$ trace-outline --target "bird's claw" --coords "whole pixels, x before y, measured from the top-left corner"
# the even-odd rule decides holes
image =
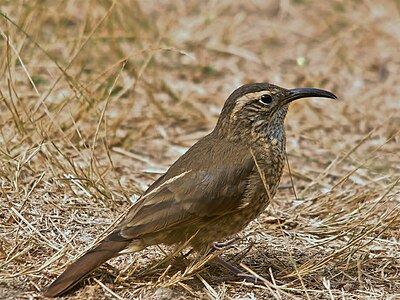
[[[225,250],[232,249],[232,248],[236,249],[236,246],[231,244],[239,240],[239,239],[240,238],[236,237],[234,238],[233,238],[224,242],[215,242],[211,243],[211,248],[215,250]]]
[[[241,281],[243,280],[249,283],[251,283],[257,285],[265,285],[265,284],[264,280],[265,280],[269,279],[267,278],[262,279],[256,276],[250,275],[252,274],[242,273],[237,273],[236,275],[230,276],[221,277],[221,280],[224,281],[236,281],[240,280]]]

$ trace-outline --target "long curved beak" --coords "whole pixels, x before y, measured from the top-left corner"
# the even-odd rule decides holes
[[[282,107],[298,99],[306,98],[311,97],[320,97],[324,98],[337,99],[337,96],[330,92],[325,90],[314,88],[296,88],[294,89],[290,89],[288,95],[278,103],[278,105],[271,111],[271,115],[273,115]]]
[[[289,91],[289,95],[284,99],[282,104],[284,105],[289,103],[295,100],[303,98],[316,97],[326,98],[337,99],[337,96],[330,92],[325,90],[314,88],[296,88],[294,89],[290,89]]]

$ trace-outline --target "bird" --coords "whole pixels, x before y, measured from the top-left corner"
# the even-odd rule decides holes
[[[270,83],[263,82],[245,84],[232,92],[225,102],[214,129],[198,141],[173,163],[167,171],[153,183],[127,212],[116,228],[96,246],[66,268],[62,274],[44,290],[43,295],[47,297],[56,297],[68,291],[90,273],[111,258],[125,253],[141,251],[149,246],[158,244],[173,245],[187,245],[197,252],[203,251],[218,241],[228,238],[238,233],[263,212],[276,194],[285,163],[286,153],[286,137],[284,123],[289,104],[298,99],[314,97],[337,99],[336,95],[328,91],[315,88],[302,88],[286,89]]]

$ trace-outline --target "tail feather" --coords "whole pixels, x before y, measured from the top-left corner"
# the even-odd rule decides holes
[[[73,263],[47,288],[43,294],[46,297],[55,297],[60,295],[71,289],[74,286],[89,273],[97,268],[111,258],[117,256],[120,252],[128,247],[131,241],[120,238],[112,239],[114,233],[101,242],[97,247],[83,255],[83,256]]]

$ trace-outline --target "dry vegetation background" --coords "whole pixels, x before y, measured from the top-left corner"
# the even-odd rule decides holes
[[[400,147],[399,142],[400,108],[400,2],[396,0],[319,1],[315,0],[231,1],[32,1],[2,0],[0,26],[0,177],[0,299],[41,298],[40,289],[48,284],[77,256],[92,245],[156,178],[193,143],[212,129],[227,95],[243,83],[266,81],[286,87],[321,87],[335,92],[342,101],[304,100],[292,105],[287,119],[288,155],[296,196],[286,168],[280,190],[272,205],[241,234],[236,248],[223,252],[224,257],[262,276],[272,274],[274,281],[262,287],[246,283],[220,280],[227,275],[223,270],[202,263],[204,258],[169,258],[170,248],[153,247],[139,253],[118,257],[98,270],[67,299],[156,299],[160,298],[251,299],[400,299]]]

